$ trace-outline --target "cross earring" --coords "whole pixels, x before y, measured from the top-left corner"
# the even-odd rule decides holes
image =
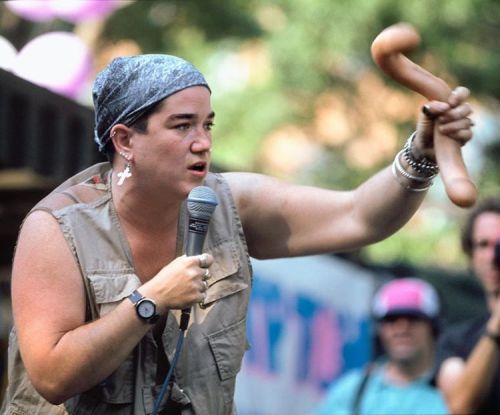
[[[123,171],[118,173],[119,181],[118,179],[117,185],[120,186],[125,182],[125,180],[132,176],[131,169],[131,165],[129,159],[129,158],[125,153],[121,152],[119,154],[124,158],[127,160],[126,166],[125,167]]]

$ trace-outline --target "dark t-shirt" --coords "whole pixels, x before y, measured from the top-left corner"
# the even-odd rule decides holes
[[[446,359],[450,357],[460,357],[466,360],[477,343],[485,331],[485,327],[489,316],[485,316],[457,324],[447,329],[440,338],[438,343],[437,358],[438,366]],[[486,400],[476,413],[482,415],[491,414],[500,415],[500,365],[497,367],[491,390],[488,394]]]

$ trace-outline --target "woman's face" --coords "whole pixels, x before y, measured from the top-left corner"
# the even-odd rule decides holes
[[[133,155],[134,180],[144,189],[150,189],[155,192],[163,192],[183,199],[195,187],[201,184],[208,172],[212,142],[211,130],[215,116],[211,106],[210,93],[208,89],[202,86],[195,86],[180,91],[165,99],[157,110],[149,117],[146,134],[133,131],[130,140],[131,151]]]

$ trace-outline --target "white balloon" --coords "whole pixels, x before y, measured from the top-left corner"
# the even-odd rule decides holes
[[[65,32],[51,32],[35,38],[26,44],[19,52],[13,66],[12,71],[17,75],[31,82],[71,98],[76,98],[83,88],[91,73],[92,68],[90,51],[81,39],[73,33]]]
[[[13,65],[17,55],[17,50],[8,40],[1,36],[0,37],[0,68],[5,70],[10,71]]]

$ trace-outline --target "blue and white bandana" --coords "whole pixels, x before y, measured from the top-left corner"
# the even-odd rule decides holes
[[[130,125],[155,104],[173,94],[191,86],[204,86],[210,89],[204,77],[198,69],[190,63],[176,56],[157,54],[142,55],[116,58],[103,70],[97,76],[92,90],[95,112],[95,120],[94,139],[99,147],[99,151],[103,151],[110,138],[110,130],[115,124],[120,123]]]

